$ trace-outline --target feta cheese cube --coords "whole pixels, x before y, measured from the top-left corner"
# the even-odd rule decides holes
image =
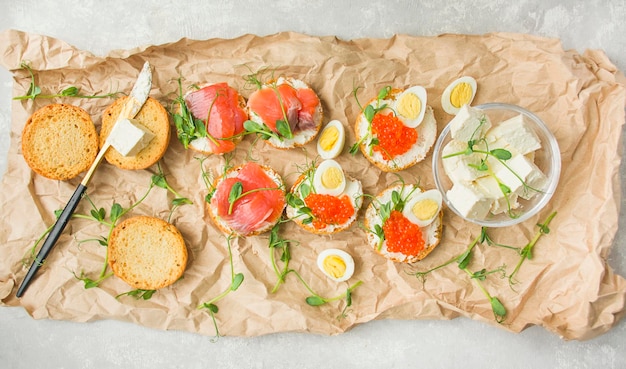
[[[457,155],[446,157],[448,155],[464,152],[468,147],[467,142],[452,140],[442,149],[442,163],[445,171],[448,176],[454,183],[464,181],[472,181],[476,179],[487,175],[489,173],[485,171],[479,171],[476,167],[480,165],[485,156],[480,154],[473,153],[468,155],[464,154]]]
[[[461,141],[462,142],[467,142],[471,140],[476,140],[482,137],[491,127],[491,123],[489,119],[482,110],[470,107],[469,105],[464,105],[450,122],[450,132],[452,139]]]
[[[485,195],[473,185],[470,183],[455,183],[451,189],[447,191],[447,197],[460,214],[467,218],[482,220],[487,216],[491,208],[493,200]]]
[[[509,211],[509,209],[515,209],[520,206],[517,201],[518,195],[515,193],[511,193],[507,195],[503,192],[495,178],[491,176],[487,176],[476,180],[477,188],[485,194],[489,198],[493,200],[490,210],[492,214],[498,214]]]
[[[108,136],[107,140],[118,152],[124,156],[134,156],[147,146],[151,140],[156,136],[137,121],[133,119],[121,119],[116,122]]]
[[[522,180],[528,186],[536,190],[542,190],[547,182],[547,178],[536,165],[523,155],[518,154],[505,162],[508,168],[502,166],[495,174],[501,183],[509,187],[511,191],[517,194],[524,199],[530,199],[538,192],[523,186]]]
[[[490,149],[501,148],[508,150],[514,155],[519,154],[527,154],[541,148],[541,143],[539,139],[528,123],[527,119],[524,115],[520,114],[503,122],[492,128],[487,132],[486,136]]]

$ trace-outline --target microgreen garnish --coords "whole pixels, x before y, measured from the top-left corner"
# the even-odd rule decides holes
[[[352,145],[349,151],[354,156],[358,151],[360,146],[369,139],[368,146],[370,150],[379,143],[377,138],[372,136],[372,121],[377,113],[387,108],[387,104],[381,104],[382,100],[386,99],[391,91],[391,86],[384,86],[378,93],[375,105],[369,104],[364,108],[361,109],[368,123],[367,131],[356,143]],[[356,100],[360,108],[361,105],[358,99],[357,92],[361,87],[357,87],[353,89],[353,95]]]
[[[156,186],[167,190],[174,195],[174,199],[172,201],[172,205],[167,221],[170,222],[172,214],[177,207],[188,204],[193,204],[193,202],[189,199],[180,195],[177,191],[172,188],[166,180],[165,175],[162,170],[160,162],[156,164],[157,166],[158,173],[151,177],[152,184]]]
[[[244,192],[243,190],[243,186],[242,182],[238,181],[233,184],[229,193],[228,200],[229,204],[228,215],[232,214],[234,205],[236,201],[250,194],[261,191],[281,190],[281,187],[264,187],[252,189]]]
[[[177,136],[179,140],[183,145],[186,150],[190,142],[198,138],[207,137],[209,136],[206,130],[206,125],[204,121],[194,117],[188,107],[183,94],[182,83],[182,77],[177,78],[178,88],[178,93],[176,98],[173,103],[170,114],[172,115],[177,132]],[[217,144],[216,140],[212,137],[210,137],[213,143]]]
[[[269,240],[270,258],[273,269],[277,277],[277,281],[270,293],[277,292],[281,284],[285,283],[287,275],[294,274],[310,295],[304,299],[306,303],[311,306],[320,306],[330,302],[345,299],[346,303],[339,317],[340,318],[345,317],[346,311],[352,304],[352,292],[364,282],[358,281],[347,288],[345,293],[330,298],[324,297],[315,292],[305,280],[298,271],[289,267],[289,263],[291,259],[291,254],[289,248],[290,244],[296,242],[291,240],[283,239],[279,234],[279,226],[284,221],[280,221],[271,229]],[[280,251],[280,260],[283,264],[282,268],[279,268],[276,258],[276,251]]]
[[[42,94],[42,89],[36,84],[33,70],[28,62],[22,61],[20,64],[20,68],[27,70],[30,75],[30,82],[28,91],[25,95],[14,97],[13,100],[26,100],[31,99],[33,100],[37,98],[42,99],[50,99],[60,97],[85,98],[87,99],[115,97],[122,92],[114,92],[102,95],[88,95],[80,94],[80,89],[75,86],[70,86],[55,94]]]
[[[231,280],[229,286],[221,293],[215,297],[199,305],[197,309],[205,309],[209,312],[215,328],[215,337],[213,341],[221,337],[215,315],[218,313],[219,309],[216,303],[226,297],[230,292],[234,292],[240,287],[244,280],[244,275],[241,273],[235,273],[234,269],[234,265],[231,247],[232,238],[236,237],[233,233],[226,237],[227,247],[231,276]]]
[[[482,227],[481,232],[468,246],[463,252],[453,257],[439,265],[423,271],[414,271],[410,273],[420,280],[424,284],[426,280],[426,276],[433,272],[456,262],[459,268],[465,272],[472,281],[474,281],[490,303],[495,319],[498,323],[502,323],[506,317],[507,312],[503,303],[496,297],[490,294],[481,282],[486,280],[489,275],[496,274],[503,278],[507,277],[511,288],[516,282],[515,277],[519,271],[524,260],[532,258],[532,250],[541,236],[550,233],[548,225],[557,213],[553,211],[543,223],[537,224],[539,229],[533,238],[523,248],[497,243],[487,234],[487,228]],[[506,265],[502,265],[490,270],[483,268],[477,271],[470,271],[468,267],[472,261],[473,249],[480,244],[486,244],[490,246],[497,246],[512,250],[522,256],[512,272],[507,276]]]
[[[532,239],[519,251],[521,257],[513,271],[508,278],[510,285],[513,285],[517,283],[515,277],[523,264],[524,260],[533,258],[532,251],[535,245],[541,236],[549,234],[550,231],[549,224],[556,215],[557,213],[556,211],[551,213],[543,223],[536,224],[539,228]]]
[[[146,300],[151,299],[152,295],[157,291],[155,290],[136,289],[130,291],[119,294],[114,297],[117,299],[122,296],[130,296],[135,298],[136,299],[141,299]]]

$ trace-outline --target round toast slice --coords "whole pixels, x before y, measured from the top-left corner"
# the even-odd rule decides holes
[[[314,125],[310,128],[294,133],[292,138],[285,138],[279,139],[272,137],[266,140],[268,144],[277,149],[289,149],[303,146],[313,140],[317,135],[322,127],[323,115],[323,109],[321,99],[313,112],[312,117]],[[279,77],[277,80],[268,82],[261,87],[261,89],[275,89],[280,85],[285,84],[297,89],[309,89],[314,90],[305,82],[298,79],[287,77]],[[247,100],[247,109],[250,121],[251,120],[262,125],[266,123],[261,116],[250,107],[252,96]]]
[[[432,107],[426,106],[425,114],[422,123],[413,129],[417,131],[417,140],[407,152],[387,160],[383,156],[380,152],[372,150],[370,144],[372,140],[371,124],[368,121],[363,110],[357,117],[354,128],[357,142],[360,142],[362,138],[367,137],[359,145],[360,150],[365,157],[373,164],[385,172],[397,172],[408,168],[424,160],[434,143],[437,137],[437,125]],[[380,104],[386,104],[390,105],[404,90],[400,89],[393,89],[384,100],[381,100]],[[376,97],[368,102],[366,106],[371,105],[376,108]],[[382,113],[386,112],[391,109],[385,109]]]
[[[119,168],[132,170],[148,168],[157,162],[165,153],[168,147],[171,133],[168,113],[162,105],[154,98],[149,97],[134,119],[154,134],[155,136],[150,143],[134,156],[124,156],[112,147],[108,149],[105,155],[105,159],[111,164]],[[101,148],[110,133],[128,97],[126,96],[115,100],[112,104],[107,107],[102,116],[102,124],[99,143]]]
[[[90,167],[95,159],[98,151],[98,136],[93,122],[89,114],[82,108],[68,104],[49,104],[35,111],[27,121],[22,134],[22,150],[25,161],[34,172],[50,179],[66,181],[73,178]]]
[[[423,259],[439,244],[442,236],[443,218],[443,210],[440,210],[432,223],[425,227],[421,227],[422,234],[424,241],[424,248],[415,255],[408,255],[397,252],[392,252],[387,249],[387,241],[381,238],[374,232],[367,232],[367,242],[376,252],[389,259],[395,262],[413,263]],[[398,184],[387,188],[377,195],[376,199],[370,203],[366,211],[364,223],[365,229],[374,230],[378,226],[382,228],[384,224],[380,211],[375,204],[386,204],[392,201],[393,193],[395,191],[401,194],[409,193],[417,186]],[[417,191],[423,192],[418,186]]]
[[[158,218],[146,216],[137,216],[128,219],[117,225],[112,232],[107,248],[108,256],[108,262],[115,275],[136,289],[151,290],[159,289],[170,285],[176,281],[182,276],[187,264],[188,254],[183,237],[175,226]]]

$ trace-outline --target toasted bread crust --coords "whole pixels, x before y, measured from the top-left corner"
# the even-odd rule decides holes
[[[425,243],[425,247],[416,255],[404,255],[396,253],[393,254],[387,251],[386,241],[384,241],[380,250],[378,249],[379,239],[373,232],[367,232],[367,240],[369,245],[379,254],[395,262],[413,263],[423,259],[434,250],[441,240],[443,227],[443,210],[441,210],[436,218],[430,225],[421,228]],[[366,229],[373,229],[373,224],[380,219],[380,215],[374,206],[375,200],[367,208],[364,221],[364,225]],[[388,187],[379,193],[376,198],[379,200],[384,196],[395,190],[400,191],[403,185],[399,184]]]
[[[233,234],[246,237],[258,235],[266,232],[272,229],[280,220],[282,216],[279,216],[272,222],[265,225],[265,226],[247,234],[241,234],[230,227],[227,222],[222,219],[218,214],[217,209],[211,202],[206,202],[207,213],[215,226],[223,233],[228,235]],[[269,166],[261,165],[261,166],[268,176],[276,183],[277,187],[280,187],[283,194],[285,193],[284,189],[285,187],[284,183],[280,175]],[[232,177],[236,175],[243,165],[238,166],[230,169],[226,173],[215,180],[212,186],[215,190],[223,179]]]
[[[360,150],[367,160],[380,169],[386,172],[397,172],[408,168],[424,160],[434,143],[437,137],[437,125],[432,107],[426,105],[426,110],[424,119],[420,125],[415,128],[418,134],[418,139],[410,151],[404,154],[390,160],[385,160],[380,153],[371,153],[366,140],[359,145]],[[355,122],[354,129],[357,142],[367,133],[369,124],[363,111],[357,117]],[[386,100],[393,100],[405,90],[399,89],[394,89],[390,91]],[[373,97],[365,106],[372,104],[377,100]]]
[[[98,151],[98,136],[93,122],[89,114],[82,108],[67,104],[51,104],[43,107],[34,112],[26,122],[22,135],[22,151],[26,162],[33,171],[47,178],[58,180],[68,180],[87,170],[94,161]]]
[[[138,121],[155,135],[148,145],[135,156],[123,156],[112,147],[105,153],[105,159],[110,163],[122,169],[127,169],[134,170],[147,168],[156,163],[165,153],[169,145],[170,135],[171,134],[168,114],[164,107],[154,98],[149,97],[144,105],[134,118]],[[121,97],[112,103],[104,112],[102,116],[102,125],[100,133],[100,147],[102,147],[107,137],[111,131],[119,115],[124,104],[128,97]]]
[[[158,218],[146,216],[137,216],[128,219],[117,225],[112,232],[107,249],[108,255],[108,262],[115,275],[136,289],[155,290],[171,285],[181,277],[187,265],[188,254],[183,237],[175,226]]]

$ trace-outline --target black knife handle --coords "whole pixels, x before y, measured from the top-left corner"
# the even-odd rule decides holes
[[[31,265],[24,279],[18,289],[16,296],[21,297],[29,285],[34,276],[40,267],[44,262],[47,256],[54,246],[56,242],[65,228],[84,193],[86,190],[86,186],[81,183],[77,188],[63,210],[43,244],[35,259]]]

